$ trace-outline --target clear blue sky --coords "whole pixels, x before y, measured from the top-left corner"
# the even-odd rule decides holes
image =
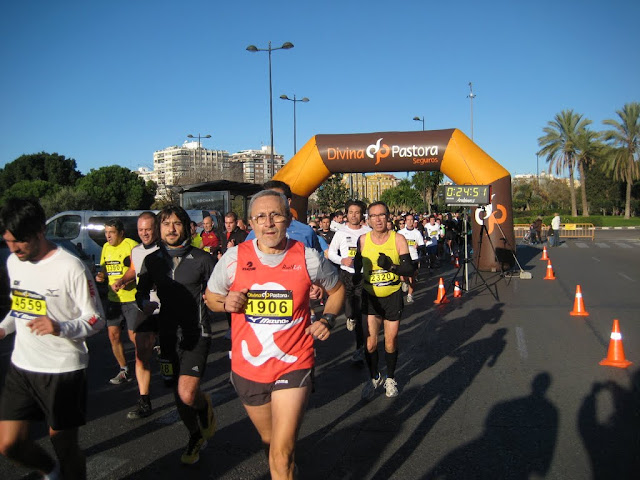
[[[25,0],[0,3],[0,166],[26,153],[55,152],[75,159],[81,172],[115,163],[132,169],[153,164],[153,151],[184,142],[187,134],[212,134],[203,146],[233,152],[269,144],[268,54],[246,52],[248,44],[264,48],[292,41],[296,48],[272,53],[275,148],[289,159],[293,153],[293,103],[279,99],[280,94],[310,98],[309,104],[297,103],[298,149],[314,135],[422,129],[412,118],[425,116],[426,129],[458,128],[470,136],[469,81],[474,88],[474,141],[513,174],[536,172],[537,140],[547,122],[563,109],[571,109],[594,121],[595,130],[627,102],[640,101],[639,2],[635,0],[595,0],[469,2],[403,1],[239,1],[151,0],[77,1]],[[541,158],[540,171],[548,167]]]

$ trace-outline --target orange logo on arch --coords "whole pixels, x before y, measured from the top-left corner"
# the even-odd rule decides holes
[[[379,138],[376,143],[368,146],[366,150],[367,157],[374,158],[375,155],[376,160],[375,165],[378,165],[382,159],[387,157],[390,155],[391,151],[390,147],[386,144],[382,144],[382,138]]]
[[[475,212],[475,220],[480,225],[484,224],[487,228],[487,232],[490,236],[493,232],[495,225],[504,223],[507,219],[507,210],[502,204],[496,204],[496,209],[493,208],[493,204],[489,204],[484,210],[477,208]],[[481,213],[485,212],[484,219],[481,217]],[[500,215],[496,216],[499,211]],[[494,195],[492,195],[492,201]]]

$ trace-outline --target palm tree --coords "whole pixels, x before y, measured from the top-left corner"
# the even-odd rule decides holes
[[[640,103],[633,102],[624,105],[623,109],[616,112],[621,122],[611,119],[604,120],[603,124],[613,127],[613,129],[602,132],[603,139],[609,142],[614,148],[606,163],[606,169],[613,174],[613,180],[626,181],[625,215],[625,219],[630,219],[631,201],[631,188],[634,180],[640,179],[640,171],[638,157],[640,150]]]
[[[579,132],[575,143],[577,148],[576,163],[578,168],[581,181],[582,216],[589,216],[589,210],[587,201],[585,168],[595,163],[598,159],[603,158],[604,152],[604,146],[599,140],[600,134],[591,130],[585,128]]]
[[[444,177],[442,173],[438,171],[421,171],[415,173],[411,181],[414,188],[419,192],[423,202],[424,207],[430,216],[431,214],[431,205],[433,202],[435,194]]]
[[[547,126],[543,128],[544,136],[538,138],[538,143],[541,148],[539,152],[542,156],[546,155],[546,161],[550,164],[549,171],[555,165],[556,174],[561,174],[566,167],[569,172],[572,216],[577,216],[577,211],[576,198],[574,184],[574,170],[578,164],[578,148],[576,144],[580,132],[586,128],[592,122],[588,119],[583,119],[581,114],[574,113],[573,110],[563,110],[560,114],[556,114],[555,119],[549,122]],[[582,181],[584,184],[584,177]]]

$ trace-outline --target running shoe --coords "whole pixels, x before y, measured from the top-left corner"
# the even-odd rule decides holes
[[[390,398],[398,396],[398,392],[397,383],[394,378],[386,378],[385,382],[384,383],[384,387],[386,392],[386,396]]]
[[[356,323],[355,319],[347,318],[346,321],[346,327],[348,331],[354,331],[355,327],[356,327]]]
[[[352,363],[357,363],[365,361],[364,360],[364,352],[363,347],[359,347],[361,348],[356,349],[351,358]]]
[[[406,293],[407,292],[409,288],[409,284],[406,282],[402,282],[402,291]]]
[[[195,435],[190,435],[189,441],[187,446],[184,452],[181,457],[181,463],[191,465],[197,463],[199,460],[199,452],[207,446],[207,442],[199,433]]]
[[[150,401],[146,401],[142,398],[139,398],[137,406],[135,410],[128,412],[127,419],[132,420],[136,420],[148,417],[153,413]]]
[[[132,379],[128,371],[128,370],[121,369],[117,375],[109,380],[110,383],[116,385],[128,382],[130,382]]]
[[[216,430],[216,420],[210,395],[206,395],[207,409],[207,421],[206,425],[201,425],[201,431],[202,437],[206,440],[210,439],[214,434]]]
[[[384,380],[380,373],[378,373],[377,378],[367,380],[363,388],[361,396],[362,400],[368,400],[372,399],[378,386],[382,384]]]
[[[407,304],[410,304],[414,302],[414,300],[411,294],[407,294],[406,301]]]

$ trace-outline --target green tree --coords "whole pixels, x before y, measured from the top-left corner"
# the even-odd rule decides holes
[[[611,214],[621,203],[623,196],[622,194],[623,188],[622,182],[615,181],[605,174],[605,160],[601,159],[595,163],[585,168],[585,174],[588,181],[586,189],[591,209],[602,215]]]
[[[343,174],[333,174],[317,189],[317,203],[320,210],[329,213],[343,209],[349,197],[349,191],[342,181]]]
[[[68,186],[59,188],[58,190],[45,196],[41,200],[41,204],[48,218],[62,211],[77,210],[92,210],[96,209],[94,201],[86,191],[73,187]]]
[[[557,174],[561,174],[565,168],[569,171],[571,203],[571,208],[572,216],[577,216],[577,212],[576,197],[574,185],[574,171],[581,161],[578,156],[578,148],[577,144],[580,133],[592,122],[587,119],[583,119],[581,114],[574,113],[573,110],[563,110],[560,114],[556,114],[554,120],[549,122],[547,126],[543,128],[544,135],[538,138],[538,143],[541,148],[539,154],[546,156],[546,160],[550,165],[550,171],[555,165],[555,170]],[[584,177],[580,181],[585,182]]]
[[[591,130],[585,128],[578,133],[576,140],[577,151],[576,162],[579,172],[581,180],[580,188],[581,192],[582,210],[582,216],[589,216],[589,206],[587,200],[587,177],[585,174],[585,170],[592,165],[599,159],[604,157],[605,147],[599,139],[600,134]]]
[[[18,197],[32,197],[40,199],[49,194],[55,193],[57,191],[61,188],[59,185],[43,180],[21,180],[4,190],[3,199],[5,200]]]
[[[603,138],[614,148],[607,159],[606,170],[612,174],[614,180],[619,180],[626,183],[625,204],[625,219],[630,218],[631,210],[631,191],[634,180],[640,179],[640,170],[638,158],[640,150],[640,103],[634,102],[623,105],[623,109],[616,112],[620,120],[606,119],[602,123],[613,128],[603,132]]]
[[[116,165],[91,170],[86,176],[78,181],[77,188],[87,193],[94,203],[94,208],[98,210],[125,210],[148,209],[154,201],[155,185],[152,181],[145,184],[143,179],[127,168]]]
[[[417,190],[412,187],[410,180],[402,180],[397,186],[386,190],[381,195],[381,200],[386,203],[391,210],[398,211],[416,211],[422,206],[423,202]]]
[[[6,190],[18,182],[28,180],[40,180],[49,182],[56,185],[65,186],[73,186],[82,175],[77,169],[76,161],[72,159],[68,159],[64,156],[56,153],[51,154],[44,152],[34,154],[22,155],[15,160],[5,165],[0,171],[0,189]]]
[[[415,172],[411,180],[414,187],[422,198],[423,206],[420,210],[427,211],[429,215],[432,213],[431,207],[434,202],[433,200],[438,188],[444,177],[442,173],[438,171],[421,171],[419,172]]]

